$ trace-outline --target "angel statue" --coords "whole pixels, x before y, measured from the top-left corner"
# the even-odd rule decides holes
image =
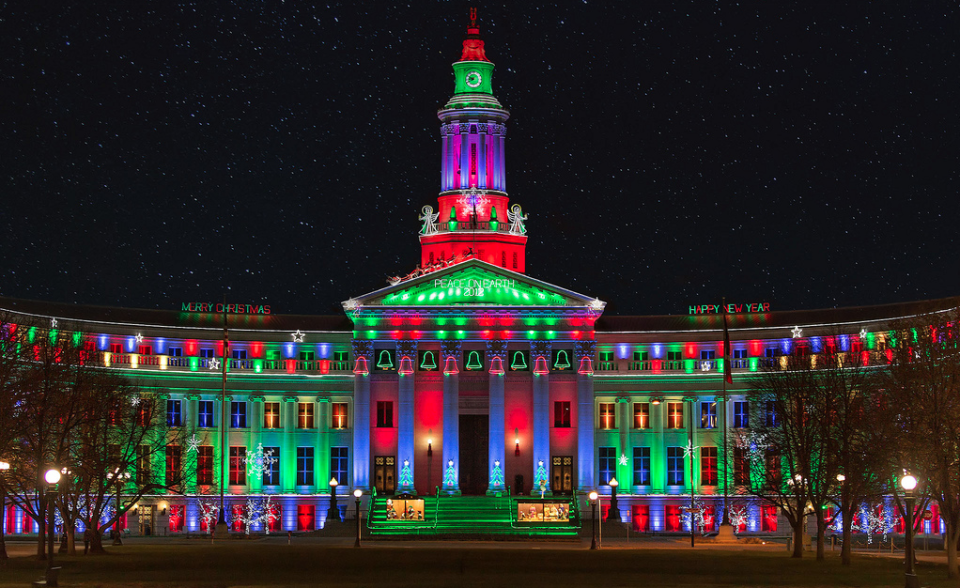
[[[436,222],[439,217],[439,213],[434,213],[432,206],[427,205],[422,208],[422,215],[417,218],[423,222],[423,223],[420,233],[422,235],[430,235],[438,232],[438,228]]]
[[[519,204],[514,204],[507,213],[509,222],[510,222],[509,234],[518,235],[523,235],[526,231],[524,224],[528,217],[528,216],[522,214],[522,210]]]

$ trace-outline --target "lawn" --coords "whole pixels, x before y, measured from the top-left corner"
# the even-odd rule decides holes
[[[680,543],[676,549],[611,549],[591,552],[585,549],[555,548],[546,543],[536,547],[473,548],[447,545],[439,549],[419,544],[415,547],[368,544],[361,549],[337,546],[232,541],[213,545],[204,542],[191,545],[149,544],[123,546],[102,557],[66,557],[56,560],[62,566],[61,586],[86,586],[203,587],[300,585],[366,587],[452,587],[461,588],[503,586],[589,587],[684,586],[862,586],[903,586],[903,566],[898,560],[857,555],[851,568],[843,568],[836,553],[820,564],[811,557],[800,560],[790,559],[785,551],[739,551],[684,548]],[[13,558],[0,565],[0,585],[24,586],[42,576],[43,563],[31,558]],[[956,586],[945,579],[944,566],[922,563],[917,571],[923,586]]]

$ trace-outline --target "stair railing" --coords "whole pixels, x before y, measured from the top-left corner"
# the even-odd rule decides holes
[[[368,507],[367,520],[367,528],[370,529],[373,516],[374,507],[376,502],[376,496],[377,492],[375,486],[371,488],[371,497],[370,502]]]
[[[440,506],[440,486],[436,486],[436,502],[435,519],[434,523],[433,528],[436,529],[438,525]]]

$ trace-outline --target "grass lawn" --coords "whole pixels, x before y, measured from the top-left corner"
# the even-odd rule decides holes
[[[819,564],[811,557],[793,561],[785,551],[726,551],[706,549],[611,549],[592,552],[584,549],[556,549],[545,543],[538,549],[509,547],[472,549],[464,547],[383,547],[370,542],[361,549],[335,546],[250,542],[229,542],[213,545],[199,542],[195,545],[141,544],[112,549],[107,557],[58,557],[56,565],[63,565],[60,586],[166,586],[203,587],[300,585],[366,587],[550,587],[723,586],[727,587],[786,586],[881,586],[900,587],[904,584],[902,563],[895,559],[856,556],[852,568],[841,567],[838,554],[828,554],[828,560]],[[23,556],[0,564],[0,585],[25,586],[42,576],[44,563]],[[945,579],[945,566],[922,563],[917,571],[923,586],[956,586]]]

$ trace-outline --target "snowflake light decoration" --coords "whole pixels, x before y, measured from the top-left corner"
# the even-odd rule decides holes
[[[700,446],[695,446],[689,441],[686,445],[682,446],[684,453],[685,457],[694,458],[696,450],[700,448]]]
[[[261,442],[255,451],[247,454],[245,459],[248,471],[256,478],[262,477],[264,473],[272,471],[273,465],[278,461],[273,455],[273,450],[268,448],[265,452]]]
[[[628,464],[628,459],[626,455],[622,453],[619,459],[619,465],[623,466],[627,466]]]
[[[188,453],[192,451],[199,453],[199,446],[202,440],[198,438],[195,433],[187,440],[187,451]]]
[[[461,190],[462,197],[458,200],[458,204],[462,207],[468,208],[471,212],[475,211],[476,217],[484,216],[484,207],[488,205],[490,201],[476,189]]]
[[[791,331],[793,339],[801,338],[802,336],[802,330],[799,326],[795,326]]]
[[[298,329],[296,332],[291,334],[292,338],[293,338],[293,342],[298,343],[303,342],[304,340],[305,334]]]
[[[216,358],[211,358],[209,362],[209,367],[211,370],[215,370],[219,368],[220,366],[220,361]]]
[[[140,405],[142,399],[138,396],[132,396],[130,399],[131,405],[135,407]]]

